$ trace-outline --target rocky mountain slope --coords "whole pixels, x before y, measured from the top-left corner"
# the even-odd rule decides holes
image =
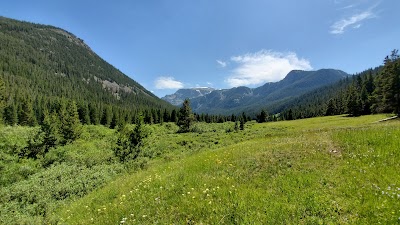
[[[221,114],[226,114],[239,113],[243,111],[251,113],[256,112],[263,108],[267,108],[271,112],[276,112],[289,100],[316,89],[339,81],[349,75],[343,71],[331,69],[323,69],[316,71],[305,71],[295,70],[290,72],[282,81],[267,83],[262,86],[257,88],[237,87],[231,89],[215,90],[208,94],[202,96],[191,98],[191,104],[194,111],[198,113]],[[184,98],[189,96],[181,95],[180,98]]]

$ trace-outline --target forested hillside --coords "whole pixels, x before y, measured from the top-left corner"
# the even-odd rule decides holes
[[[398,54],[398,50],[393,50],[390,55],[385,57],[383,66],[378,67],[366,70],[350,78],[345,79],[333,85],[313,91],[295,99],[285,109],[281,109],[280,119],[297,119],[321,116],[348,114],[351,116],[356,116],[365,115],[373,113],[394,113],[399,115],[400,99],[400,58]]]
[[[77,105],[79,116],[83,124],[101,124],[110,125],[112,119],[124,122],[131,122],[138,113],[142,112],[152,118],[148,120],[159,120],[159,115],[165,111],[169,114],[173,107],[158,98],[139,84],[102,59],[85,44],[83,40],[64,30],[55,27],[17,21],[0,16],[0,78],[5,82],[5,110],[4,121],[9,125],[18,124],[24,125],[40,123],[43,119],[43,112],[58,110],[62,105],[66,105],[69,100],[73,100]],[[27,121],[23,114],[27,114],[32,118]],[[155,119],[153,115],[157,115]]]

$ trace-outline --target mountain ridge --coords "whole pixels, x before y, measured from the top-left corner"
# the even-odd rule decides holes
[[[191,98],[191,105],[194,112],[198,113],[219,114],[223,114],[227,115],[232,114],[237,114],[243,111],[249,111],[250,113],[254,113],[262,108],[266,108],[274,113],[278,111],[272,105],[281,104],[294,97],[297,97],[308,92],[316,89],[336,82],[348,76],[348,74],[340,70],[332,69],[321,69],[314,71],[310,71],[294,70],[289,72],[282,81],[274,82],[269,82],[257,88],[250,88],[242,86],[229,89],[215,90],[205,95]],[[181,96],[183,99],[185,96]]]
[[[53,98],[64,98],[75,101],[84,106],[90,103],[101,113],[106,105],[116,108],[113,113],[121,114],[122,109],[125,113],[134,114],[153,109],[161,110],[166,109],[171,110],[175,108],[160,99],[137,82],[107,62],[95,53],[83,40],[66,30],[49,25],[44,25],[10,19],[5,17],[0,17],[0,76],[5,82],[7,89],[7,106],[18,105],[17,99],[29,98],[33,101],[44,98],[46,102]]]
[[[180,106],[186,98],[190,99],[198,97],[203,96],[210,93],[216,89],[209,87],[195,87],[193,88],[188,88],[180,89],[173,94],[167,95],[161,98],[162,99],[172,104],[172,105],[179,106]]]

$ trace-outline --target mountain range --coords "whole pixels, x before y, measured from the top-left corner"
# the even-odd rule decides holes
[[[243,111],[247,112],[251,114],[257,112],[261,109],[265,108],[270,112],[275,113],[283,109],[286,103],[293,99],[313,90],[336,82],[349,76],[350,75],[340,70],[330,69],[323,69],[315,71],[310,71],[294,70],[288,73],[284,79],[278,82],[271,82],[257,88],[239,87],[228,89],[218,90],[214,90],[210,88],[206,89],[199,89],[195,88],[189,89],[180,89],[175,94],[166,96],[162,98],[170,103],[179,106],[186,98],[190,99],[192,108],[197,113],[222,114],[237,114]]]

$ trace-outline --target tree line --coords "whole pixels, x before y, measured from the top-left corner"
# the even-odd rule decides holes
[[[356,116],[380,113],[393,113],[399,116],[400,112],[400,58],[397,50],[393,50],[390,55],[385,57],[383,65],[374,69],[369,69],[361,73],[345,79],[332,86],[323,88],[307,94],[295,100],[299,102],[283,110],[280,113],[273,115],[275,120],[289,120],[307,118],[321,116],[325,116],[347,114],[350,116]]]

